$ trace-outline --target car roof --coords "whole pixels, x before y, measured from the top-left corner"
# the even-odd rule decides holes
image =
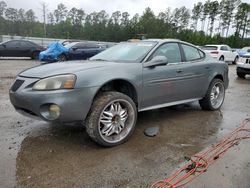
[[[38,45],[38,44],[34,42],[29,40],[17,39],[12,39],[14,40],[10,40],[2,42],[3,43],[11,42],[14,41],[15,43],[15,41],[19,42],[23,41],[24,42],[28,42]]]
[[[217,45],[219,44],[208,44],[204,46],[215,46],[219,47],[224,46],[229,46],[225,44]]]
[[[159,42],[170,42],[168,41],[180,42],[180,40],[178,39],[172,39],[168,38],[170,39],[145,39],[141,41],[146,41]],[[181,42],[183,42],[182,40]]]
[[[183,41],[182,41],[178,39],[174,39],[170,38],[167,39],[146,39],[141,41],[144,41],[157,42],[161,44],[167,42],[180,42],[187,45],[192,46],[196,48],[201,49],[193,44]]]

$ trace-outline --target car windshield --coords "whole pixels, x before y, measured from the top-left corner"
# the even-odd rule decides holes
[[[79,42],[73,42],[71,43],[70,43],[64,46],[65,48],[69,49],[78,43]]]
[[[216,46],[203,46],[202,49],[205,50],[217,50],[219,48]]]
[[[142,41],[140,42],[131,42],[121,43],[110,48],[98,54],[91,58],[89,59],[94,61],[97,60],[105,61],[124,62],[138,62],[142,60],[146,55],[157,43],[157,42]]]

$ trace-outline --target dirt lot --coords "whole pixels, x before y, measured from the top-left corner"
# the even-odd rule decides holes
[[[226,99],[221,111],[212,112],[202,111],[197,103],[182,105],[175,108],[168,108],[140,113],[136,129],[130,140],[123,145],[113,148],[103,148],[98,146],[90,140],[81,125],[57,125],[27,118],[18,114],[11,105],[8,96],[8,90],[16,74],[26,68],[38,65],[38,62],[29,60],[5,60],[0,60],[0,124],[1,128],[0,135],[0,187],[92,187],[144,187],[158,179],[171,174],[184,160],[184,156],[191,156],[220,139],[238,125],[244,118],[249,117],[250,101],[250,78],[243,80],[236,77],[234,65],[230,65],[230,84],[226,94]],[[246,141],[235,147],[222,159],[209,169],[207,173],[197,179],[186,187],[205,187],[250,188],[250,142]],[[152,139],[143,135],[144,129],[152,126],[160,126],[160,133]]]

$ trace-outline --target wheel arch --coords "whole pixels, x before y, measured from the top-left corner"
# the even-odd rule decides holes
[[[223,74],[216,74],[211,81],[214,79],[219,79],[223,81],[224,83],[224,79],[222,75]]]
[[[120,92],[130,97],[134,102],[137,108],[138,106],[139,101],[138,96],[138,92],[134,84],[129,81],[125,79],[114,79],[106,82],[98,88],[93,98],[92,104],[95,99],[101,92],[110,91],[115,91]]]

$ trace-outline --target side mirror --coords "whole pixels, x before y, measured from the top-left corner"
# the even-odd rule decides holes
[[[78,49],[77,47],[73,47],[72,50],[74,51]]]
[[[168,64],[168,60],[167,57],[163,56],[156,56],[150,61],[145,63],[144,67],[153,67],[160,66],[164,66]]]
[[[6,47],[6,45],[5,44],[1,44],[1,47],[2,45],[5,49]]]

